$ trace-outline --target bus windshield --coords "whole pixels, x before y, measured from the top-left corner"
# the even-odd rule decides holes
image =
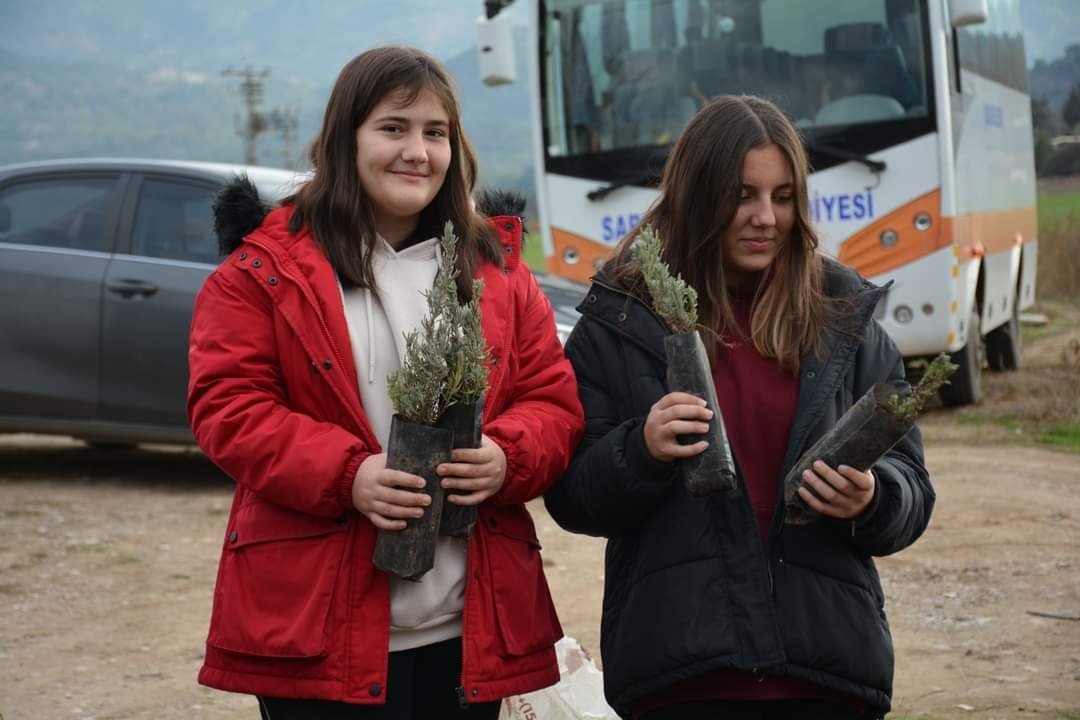
[[[545,132],[548,158],[566,158],[636,148],[669,145],[709,98],[722,94],[756,94],[773,100],[810,139],[834,137],[854,127],[920,120],[923,127],[931,113],[927,69],[925,3],[918,0],[598,0],[546,0],[541,3],[542,57]]]

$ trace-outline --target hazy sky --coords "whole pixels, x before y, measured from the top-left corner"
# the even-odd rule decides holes
[[[275,0],[186,0],[181,4],[161,4],[146,0],[0,0],[0,47],[23,56],[81,61],[198,67],[201,59],[216,68],[227,54],[230,62],[271,63],[280,67],[283,52],[303,67],[325,61],[320,73],[330,75],[360,48],[390,42],[419,45],[443,58],[450,58],[476,43],[476,21],[484,12],[484,0],[322,0],[301,13],[285,12],[292,5]],[[1080,0],[1021,0],[1029,62],[1059,58],[1066,46],[1080,41]],[[518,26],[528,22],[530,0],[518,0],[507,10]],[[171,47],[192,47],[192,37],[206,42],[206,53],[169,55]],[[288,23],[267,22],[267,13],[287,15]],[[192,28],[192,19],[203,24]],[[822,0],[800,0],[809,4]]]
[[[1025,44],[1029,65],[1040,59],[1050,61],[1062,56],[1064,50],[1069,44],[1080,43],[1080,0],[1022,0],[1021,6],[1025,30]]]

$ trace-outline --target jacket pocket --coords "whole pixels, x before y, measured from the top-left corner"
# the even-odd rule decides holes
[[[227,530],[215,594],[209,644],[223,650],[255,656],[286,658],[318,657],[326,652],[326,626],[332,598],[345,548],[347,524],[340,520],[312,516],[256,500],[240,508],[232,519]]]
[[[786,526],[781,541],[781,550],[784,562],[859,588],[869,593],[873,592],[876,581],[871,579],[866,561],[839,528],[828,527],[829,520],[822,520],[806,526]]]
[[[543,569],[539,543],[531,517],[523,506],[514,506],[487,514],[485,521],[491,581],[498,634],[508,655],[525,656],[550,648],[563,634],[551,597]]]

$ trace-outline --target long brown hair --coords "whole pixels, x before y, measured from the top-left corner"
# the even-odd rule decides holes
[[[699,293],[699,321],[705,332],[717,339],[743,336],[734,317],[729,291],[731,285],[724,268],[723,239],[736,214],[740,199],[744,158],[749,151],[775,144],[791,164],[794,188],[795,218],[788,241],[765,271],[753,299],[749,336],[758,352],[777,361],[789,371],[797,370],[802,355],[816,348],[830,314],[823,289],[824,275],[823,262],[817,252],[818,238],[809,220],[807,182],[810,167],[797,131],[777,107],[767,100],[752,96],[720,96],[711,101],[690,121],[671,151],[662,176],[659,198],[643,217],[638,228],[651,225],[661,238],[663,260]],[[636,294],[647,294],[630,251],[637,229],[622,240],[604,270],[608,278]],[[715,358],[718,342],[707,342],[711,358]]]
[[[366,51],[349,62],[338,76],[326,108],[321,129],[310,150],[310,160],[314,169],[314,178],[283,203],[295,205],[289,229],[295,233],[307,227],[343,281],[359,287],[375,288],[371,257],[376,231],[371,204],[361,185],[356,164],[357,150],[357,129],[385,96],[399,93],[403,104],[409,104],[424,90],[430,90],[441,103],[449,118],[449,139],[452,155],[443,185],[422,213],[413,238],[423,238],[441,235],[444,223],[451,220],[458,236],[458,294],[463,300],[472,297],[472,281],[482,256],[502,267],[504,257],[495,234],[473,209],[470,200],[477,176],[477,164],[474,152],[464,132],[454,88],[448,72],[439,62],[419,49],[393,46]]]

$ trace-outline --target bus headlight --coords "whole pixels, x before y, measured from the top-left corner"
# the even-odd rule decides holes
[[[880,244],[886,248],[890,248],[896,245],[899,239],[898,233],[894,230],[890,229],[885,229],[880,235]]]
[[[899,305],[894,310],[894,318],[898,323],[906,325],[910,323],[913,319],[913,312],[911,308],[905,305]]]
[[[563,253],[563,262],[569,265],[574,265],[580,260],[580,256],[578,252],[575,248],[570,247],[565,249]]]
[[[914,227],[919,231],[926,231],[932,226],[932,218],[930,214],[926,212],[919,212],[914,219]]]

